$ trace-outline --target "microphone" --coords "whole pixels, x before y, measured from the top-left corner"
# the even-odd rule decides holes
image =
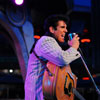
[[[77,33],[70,33],[68,34],[69,40],[72,40],[73,38],[76,34]],[[78,51],[81,51],[79,52],[83,55],[82,51],[81,50],[79,46]]]
[[[71,39],[77,34],[75,33],[70,33],[68,34],[69,40],[73,40]]]

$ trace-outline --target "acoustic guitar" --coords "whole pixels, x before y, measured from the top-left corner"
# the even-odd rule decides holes
[[[74,100],[74,97],[73,88],[76,88],[77,80],[76,76],[73,74],[69,65],[61,68],[62,67],[59,67],[54,64],[50,62],[47,63],[47,68],[44,73],[43,82],[43,93],[46,100]]]

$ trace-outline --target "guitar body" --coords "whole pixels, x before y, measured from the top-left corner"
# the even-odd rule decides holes
[[[74,95],[72,91],[72,88],[76,88],[76,86],[77,80],[75,75],[73,74],[72,73],[71,69],[69,65],[62,68],[61,68],[50,62],[48,62],[47,65],[48,70],[45,70],[43,80],[43,93],[46,100],[74,100]],[[48,71],[49,69],[49,73]]]

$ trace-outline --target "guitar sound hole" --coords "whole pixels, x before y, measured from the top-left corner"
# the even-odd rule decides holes
[[[72,86],[72,85],[71,82],[68,87],[68,90],[65,86],[64,89],[65,94],[68,94],[66,95],[71,96],[71,92],[70,94]]]
[[[72,83],[69,83],[68,89],[70,93],[72,88]]]
[[[69,89],[66,88],[67,80],[67,75],[66,77],[64,87],[64,93],[68,95],[69,96],[71,96],[71,92],[70,94],[72,87],[72,83],[69,83],[68,88]]]

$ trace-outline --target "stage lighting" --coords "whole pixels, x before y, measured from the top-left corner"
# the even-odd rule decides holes
[[[24,0],[14,0],[16,5],[22,5],[24,2]]]

